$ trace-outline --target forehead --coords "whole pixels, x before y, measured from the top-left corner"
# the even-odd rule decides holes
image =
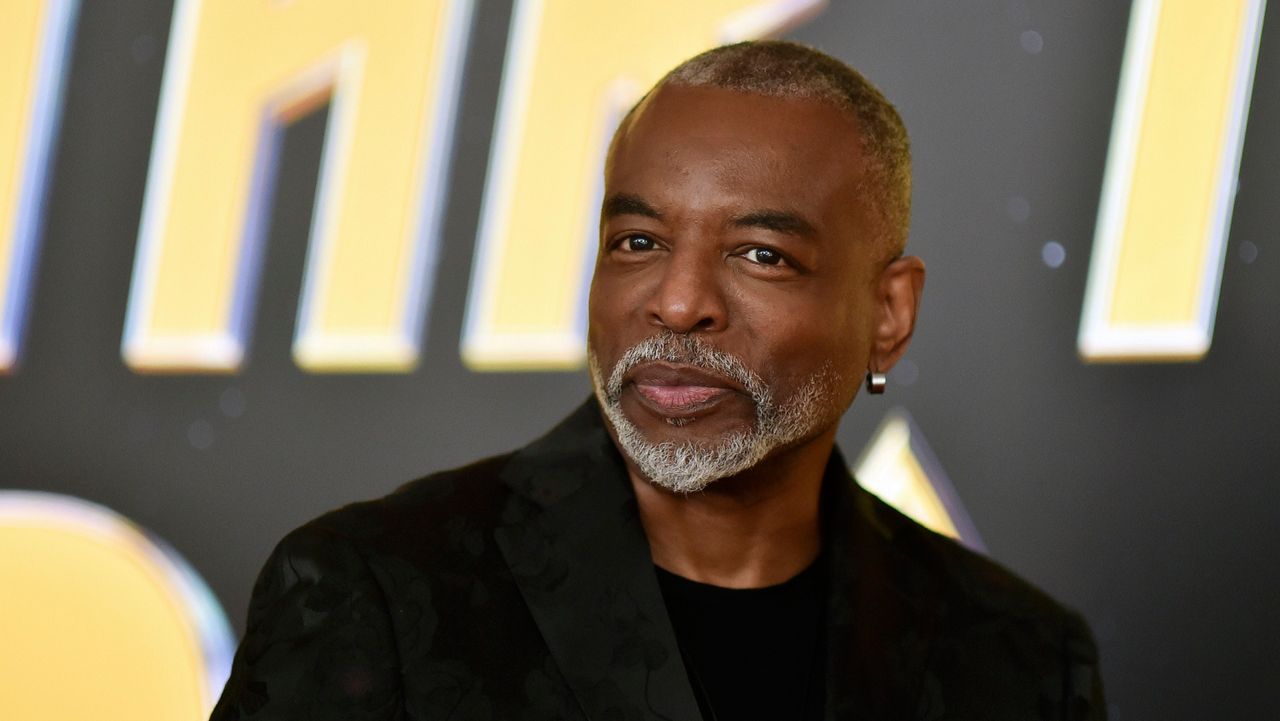
[[[760,196],[752,200],[783,204],[817,202],[856,188],[863,174],[860,137],[854,116],[826,102],[808,99],[779,98],[716,88],[666,85],[655,91],[639,106],[619,133],[606,172],[606,184],[612,191],[630,191],[635,184],[681,187],[692,181],[711,182],[727,193],[739,192]]]

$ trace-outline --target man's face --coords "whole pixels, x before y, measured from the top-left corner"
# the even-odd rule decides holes
[[[618,139],[606,171],[600,245],[590,297],[589,348],[596,390],[623,451],[652,480],[675,490],[696,490],[715,478],[738,473],[781,447],[795,447],[832,429],[853,398],[867,365],[872,333],[874,292],[883,245],[861,189],[864,178],[855,120],[818,101],[780,99],[719,89],[666,86],[651,94]]]

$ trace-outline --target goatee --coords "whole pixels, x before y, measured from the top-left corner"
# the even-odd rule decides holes
[[[677,493],[691,493],[703,490],[711,482],[738,474],[756,465],[774,450],[804,438],[827,421],[838,379],[828,366],[810,375],[785,402],[778,402],[770,386],[735,356],[717,349],[699,337],[665,331],[627,349],[606,378],[593,349],[587,351],[594,391],[604,413],[613,427],[621,449],[653,484]],[[723,377],[743,387],[755,406],[755,423],[750,429],[732,432],[713,439],[652,442],[627,418],[620,405],[626,375],[639,364],[661,362],[689,365]]]

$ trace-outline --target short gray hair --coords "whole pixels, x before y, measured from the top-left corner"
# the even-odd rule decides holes
[[[853,116],[860,128],[862,153],[869,166],[870,191],[885,225],[893,256],[902,252],[908,234],[911,202],[911,158],[907,131],[896,109],[875,86],[856,70],[837,59],[810,47],[788,41],[765,40],[742,42],[709,50],[682,63],[667,74],[654,88],[666,85],[717,88],[781,98],[812,99],[831,104]]]

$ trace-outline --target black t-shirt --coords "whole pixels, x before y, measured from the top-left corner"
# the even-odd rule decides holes
[[[691,682],[705,721],[793,721],[821,720],[824,704],[825,649],[822,640],[826,583],[818,561],[796,576],[779,585],[755,589],[731,589],[695,582],[657,568],[657,576]]]

